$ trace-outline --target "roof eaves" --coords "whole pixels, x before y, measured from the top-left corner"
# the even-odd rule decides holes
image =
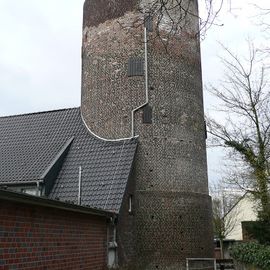
[[[8,181],[4,182],[0,182],[0,187],[3,186],[14,186],[29,185],[36,185],[38,183],[43,183],[43,180],[41,179],[37,179],[37,180],[21,181],[14,182]]]
[[[108,217],[108,218],[116,215],[116,213],[100,209],[77,205],[45,198],[26,194],[3,190],[0,187],[0,199],[7,201],[17,202],[22,203],[39,206],[54,208],[69,211],[86,214],[94,215],[99,216]]]

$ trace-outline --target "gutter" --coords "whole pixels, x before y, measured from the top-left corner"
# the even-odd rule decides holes
[[[147,30],[145,26],[144,29],[144,39],[145,57],[145,103],[136,108],[132,111],[132,122],[131,137],[134,138],[135,136],[135,118],[135,112],[147,105],[148,105],[149,101],[149,94],[148,77],[148,55],[147,38]]]
[[[47,207],[57,209],[80,213],[92,215],[106,217],[108,218],[113,217],[118,214],[113,212],[102,210],[104,209],[90,208],[92,207],[81,206],[74,204],[67,203],[55,200],[49,199],[43,197],[39,197],[31,195],[8,191],[0,189],[0,200],[8,201],[27,204],[37,206]]]

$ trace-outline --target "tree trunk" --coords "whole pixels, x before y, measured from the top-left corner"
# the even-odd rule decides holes
[[[220,239],[220,247],[221,255],[221,259],[224,259],[224,250],[223,243],[223,239]]]

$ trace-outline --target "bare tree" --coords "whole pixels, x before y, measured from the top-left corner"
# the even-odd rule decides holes
[[[229,149],[231,154],[231,158],[242,162],[240,174],[231,178],[231,182],[237,185],[241,188],[251,193],[260,204],[259,217],[265,221],[270,221],[270,195],[269,193],[270,179],[270,98],[269,83],[267,79],[267,70],[262,63],[257,61],[257,51],[250,45],[250,51],[248,59],[243,61],[228,49],[224,47],[227,57],[222,59],[226,70],[223,80],[218,87],[210,86],[209,91],[221,102],[218,110],[226,114],[224,122],[219,122],[211,118],[207,119],[208,132],[212,135],[211,139],[213,144],[225,147]]]
[[[213,24],[216,18],[220,12],[223,6],[223,0],[199,0],[199,3],[202,10],[201,11],[202,16],[199,16],[198,12],[198,8],[195,0],[153,0],[149,1],[145,0],[147,1],[142,1],[142,3],[139,7],[139,11],[144,14],[147,14],[152,17],[156,19],[156,35],[160,36],[163,29],[163,23],[165,22],[169,25],[168,34],[172,35],[176,35],[181,33],[190,22],[195,17],[196,23],[199,18],[199,27],[195,33],[196,35],[200,33],[203,37],[208,28]]]
[[[225,258],[224,257],[224,247],[223,243],[226,238],[234,229],[237,223],[237,218],[232,216],[227,216],[227,215],[235,204],[239,198],[237,195],[230,191],[226,191],[223,184],[219,182],[219,184],[211,188],[212,201],[213,219],[213,224],[215,237],[219,240],[220,244],[221,254],[221,259]]]
[[[167,50],[171,42],[175,39],[179,39],[187,36],[190,38],[204,38],[208,29],[214,24],[217,25],[216,20],[224,4],[224,0],[200,0],[196,1],[192,0],[141,0],[137,5],[137,9],[141,16],[134,21],[132,27],[129,25],[125,25],[119,21],[120,27],[126,28],[129,32],[130,28],[139,28],[150,20],[153,22],[153,30],[151,34],[148,38],[149,41],[157,40],[159,43],[160,41],[166,50]],[[198,12],[198,3],[200,7],[200,12]]]
[[[269,31],[270,29],[270,23],[269,19],[270,13],[270,8],[268,7],[263,7],[256,4],[254,5],[255,7],[258,11],[258,12],[257,16],[256,16],[259,21],[259,23],[263,28],[264,30]]]
[[[270,46],[268,45],[268,41],[270,37],[270,9],[269,5],[265,6],[260,5],[261,3],[259,4],[255,3],[254,5],[253,3],[254,11],[254,15],[252,18],[254,22],[254,24],[260,27],[261,29],[262,37],[264,37],[266,42],[265,43],[263,46],[262,44],[259,50],[262,55],[263,58],[268,57],[269,57],[270,53]]]

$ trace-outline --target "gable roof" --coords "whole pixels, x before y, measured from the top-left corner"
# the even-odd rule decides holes
[[[112,142],[102,141],[94,137],[88,131],[81,118],[80,108],[74,108],[60,110],[5,117],[0,117],[0,185],[7,184],[19,184],[43,181],[45,177],[60,158],[62,159],[58,166],[55,182],[49,195],[50,198],[73,203],[77,203],[78,191],[79,168],[81,165],[82,171],[81,178],[82,182],[81,197],[81,204],[87,206],[118,212],[120,208],[131,169],[137,145],[137,140],[129,140],[117,142]]]
[[[251,196],[251,193],[247,191],[245,191],[245,193],[243,195],[239,196],[239,197],[236,201],[223,217],[224,218],[225,218],[233,212],[233,210],[235,210],[239,205],[240,204],[245,200],[252,201],[254,201],[254,199],[252,200],[250,196]]]

